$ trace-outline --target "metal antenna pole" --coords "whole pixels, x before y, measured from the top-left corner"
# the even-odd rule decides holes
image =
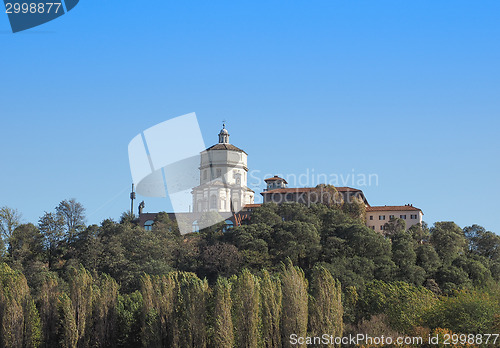
[[[130,211],[132,216],[134,216],[133,209],[133,204],[134,200],[136,197],[136,195],[134,191],[134,185],[132,182],[132,192],[130,194],[131,203],[131,207]]]

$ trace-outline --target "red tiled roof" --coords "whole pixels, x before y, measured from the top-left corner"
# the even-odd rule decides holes
[[[244,205],[244,208],[252,208],[259,207],[263,204],[248,204]]]
[[[288,184],[286,180],[280,177],[275,175],[276,176],[269,178],[263,180],[266,182],[271,181],[282,180],[287,184]]]
[[[267,191],[262,192],[262,194],[275,193],[301,193],[310,192],[314,190],[316,190],[316,188],[306,187],[304,188],[287,188],[275,189]],[[338,192],[361,192],[361,190],[348,187],[334,187],[336,188]]]
[[[421,209],[414,207],[410,205],[406,205],[404,206],[374,206],[366,207],[366,212],[389,211],[421,211]]]

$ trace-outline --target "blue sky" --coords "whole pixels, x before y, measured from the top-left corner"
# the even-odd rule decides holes
[[[362,188],[372,205],[396,205],[410,203],[423,209],[425,222],[456,221],[461,227],[476,223],[500,234],[497,205],[500,188],[499,180],[500,48],[499,1],[170,1],[136,2],[109,0],[105,1],[83,1],[68,14],[32,30],[12,35],[6,14],[0,16],[0,105],[1,135],[0,206],[7,205],[21,210],[26,221],[36,222],[43,212],[53,210],[60,200],[73,197],[85,205],[89,223],[98,223],[106,217],[118,218],[130,206],[128,195],[131,181],[127,151],[128,142],[142,130],[175,116],[196,112],[207,146],[216,142],[222,119],[226,119],[232,142],[249,153],[249,168],[265,173],[300,174],[312,169],[321,174],[377,173],[380,184]],[[145,198],[147,211],[169,210],[169,201]]]

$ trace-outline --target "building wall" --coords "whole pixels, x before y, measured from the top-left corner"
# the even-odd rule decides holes
[[[378,232],[383,232],[383,226],[390,221],[391,216],[394,216],[396,218],[402,218],[406,223],[406,229],[408,229],[415,224],[422,223],[422,219],[423,215],[420,210],[409,210],[403,211],[394,210],[390,211],[366,211],[366,225],[371,228]]]
[[[230,150],[214,150],[202,152],[200,162],[200,186],[193,189],[193,212],[209,211],[228,212],[232,209],[236,211],[240,210],[242,206],[254,203],[254,192],[247,189],[247,154],[243,152]]]

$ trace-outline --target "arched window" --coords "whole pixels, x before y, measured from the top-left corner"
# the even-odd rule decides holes
[[[199,232],[199,225],[196,219],[194,222],[193,220],[192,227],[192,232]]]
[[[226,220],[225,221],[224,232],[233,227],[234,227],[234,224],[232,220],[228,219]]]
[[[144,224],[144,226],[145,230],[150,231],[152,230],[152,225],[154,224],[154,220],[147,220]]]
[[[217,209],[217,199],[215,195],[211,195],[210,200],[210,209]]]

